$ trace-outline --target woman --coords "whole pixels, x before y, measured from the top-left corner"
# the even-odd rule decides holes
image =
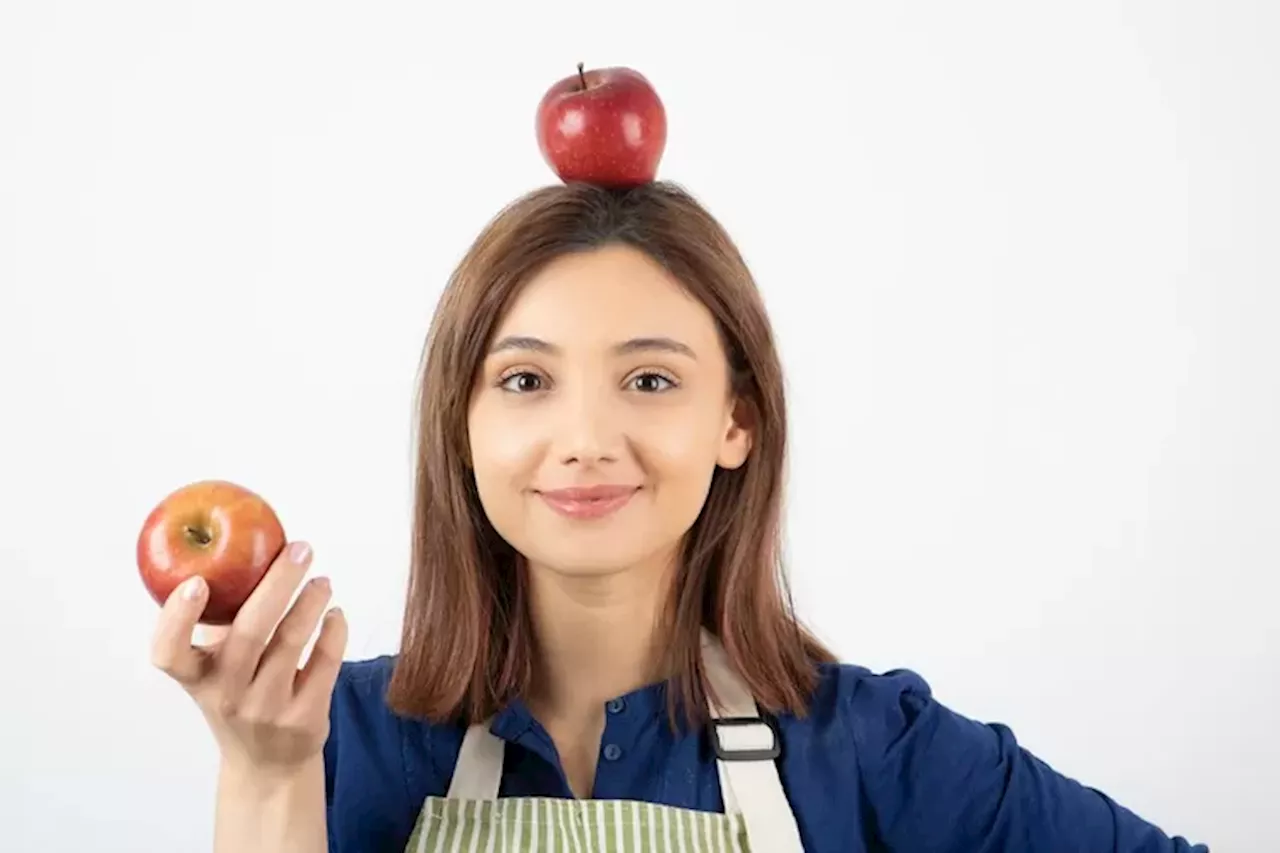
[[[535,191],[509,207],[478,238],[442,296],[424,356],[412,566],[400,655],[342,663],[347,628],[337,608],[327,613],[307,665],[297,670],[301,650],[330,602],[327,582],[314,578],[285,611],[309,563],[305,544],[288,548],[222,639],[207,649],[188,643],[206,593],[198,584],[165,604],[154,662],[186,686],[203,708],[223,754],[216,827],[217,850],[376,853],[410,850],[863,851],[1200,851],[1053,770],[1018,747],[1008,728],[971,722],[937,703],[919,676],[840,664],[789,612],[780,574],[779,522],[786,436],[782,375],[762,300],[733,243],[709,213],[674,185],[653,183],[625,192],[572,184]]]

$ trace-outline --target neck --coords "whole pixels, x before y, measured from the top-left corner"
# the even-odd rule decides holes
[[[528,700],[538,716],[567,722],[589,720],[602,713],[604,703],[665,677],[655,666],[660,650],[657,633],[658,621],[669,590],[675,561],[667,559],[613,574],[591,577],[567,576],[536,565],[529,565],[530,614],[538,647],[535,688]]]

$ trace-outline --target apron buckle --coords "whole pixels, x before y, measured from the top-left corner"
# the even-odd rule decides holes
[[[781,754],[781,736],[776,726],[771,720],[761,717],[726,717],[712,720],[712,744],[717,759],[721,761],[765,761],[777,759]]]

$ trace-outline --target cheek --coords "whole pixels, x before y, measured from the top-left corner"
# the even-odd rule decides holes
[[[489,407],[478,407],[472,413],[468,428],[471,456],[478,478],[492,479],[501,478],[509,481],[531,471],[536,467],[541,449],[537,431],[525,428],[512,428],[511,420],[498,412],[491,411]]]
[[[656,422],[641,426],[636,437],[636,444],[642,458],[642,463],[657,481],[660,488],[685,492],[693,490],[695,496],[704,493],[714,471],[720,447],[720,436],[716,424],[704,419],[682,417],[673,422]]]
[[[509,420],[496,413],[481,408],[473,412],[468,427],[471,459],[477,492],[486,515],[501,534],[508,537],[522,512],[522,490],[531,485],[542,455],[541,446],[535,438],[536,432],[525,429],[512,429]]]

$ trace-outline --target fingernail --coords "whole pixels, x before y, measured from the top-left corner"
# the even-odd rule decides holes
[[[289,547],[289,556],[292,561],[298,564],[305,562],[309,557],[311,553],[311,548],[306,542],[294,542]]]
[[[201,576],[195,576],[182,583],[181,596],[186,600],[195,600],[204,592],[205,582]]]

